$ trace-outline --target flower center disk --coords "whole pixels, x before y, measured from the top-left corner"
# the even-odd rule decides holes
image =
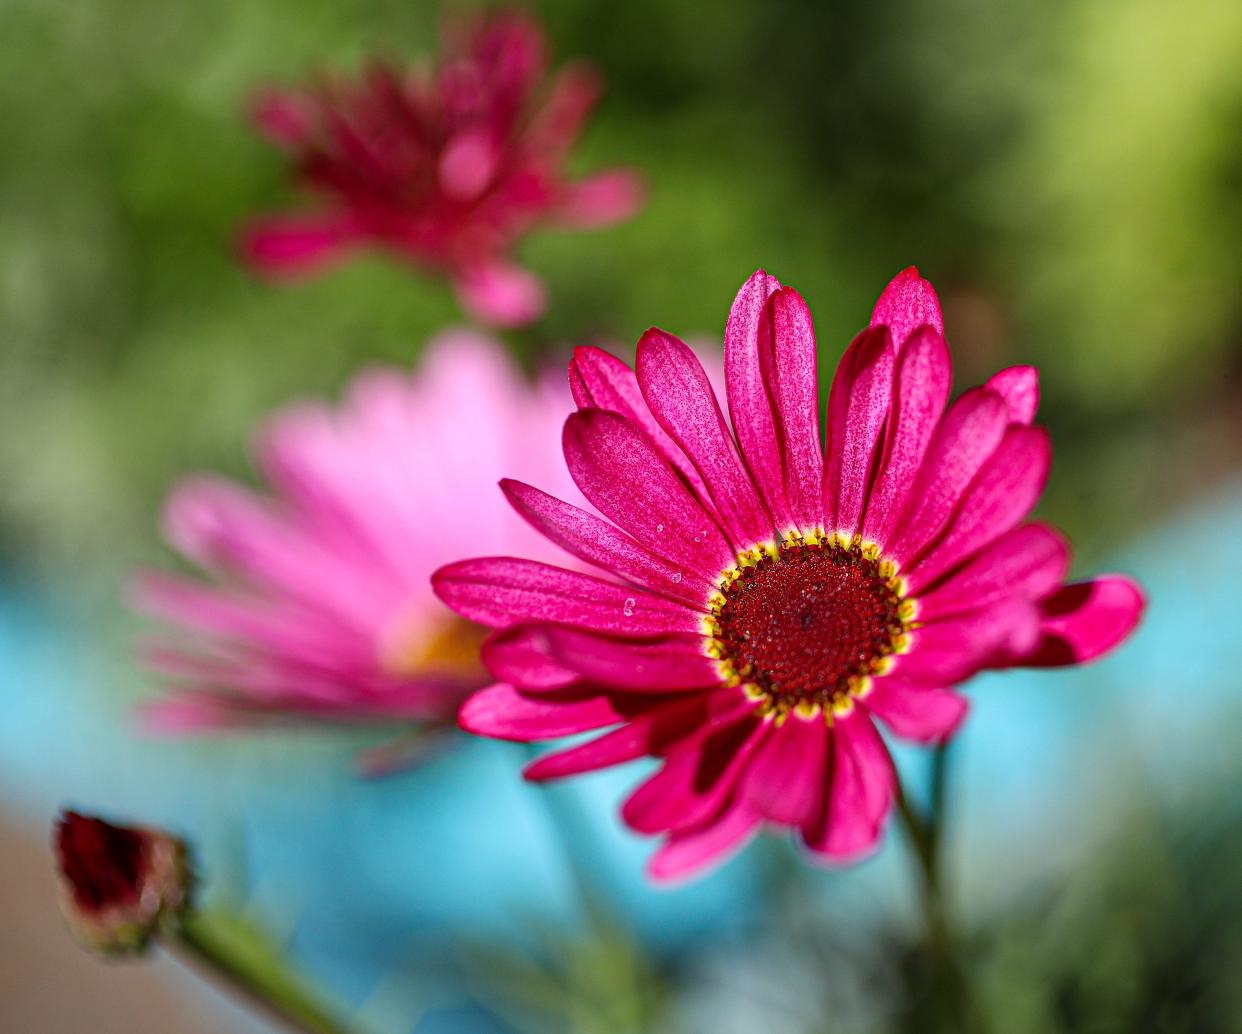
[[[826,542],[790,542],[726,577],[714,610],[713,651],[735,681],[743,684],[781,713],[797,706],[816,705],[827,709],[865,687],[864,679],[878,669],[886,656],[903,648],[909,611],[892,568],[858,540],[844,544],[834,537]]]

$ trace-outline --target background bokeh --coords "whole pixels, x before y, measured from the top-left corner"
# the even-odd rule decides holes
[[[1242,1031],[1242,833],[1238,797],[1241,733],[1232,592],[1242,569],[1242,6],[1225,0],[919,4],[669,3],[581,4],[535,3],[561,56],[586,55],[603,68],[609,91],[577,157],[582,168],[634,164],[648,177],[650,204],[634,221],[601,233],[541,233],[522,248],[553,298],[546,320],[511,342],[530,369],[584,340],[631,344],[652,323],[688,337],[718,339],[734,289],[759,264],[805,293],[815,315],[826,372],[896,270],[915,263],[940,289],[961,387],[1010,362],[1039,363],[1057,462],[1040,514],[1072,532],[1081,572],[1122,567],[1147,583],[1153,604],[1141,635],[1113,659],[1082,672],[983,679],[955,761],[954,892],[984,1002],[1004,1031]],[[198,744],[147,743],[131,730],[130,705],[153,691],[127,653],[136,625],[119,600],[128,570],[165,559],[154,530],[160,496],[188,468],[248,475],[247,436],[268,408],[306,394],[331,395],[366,362],[411,363],[434,330],[461,319],[447,288],[379,257],[356,260],[311,283],[277,287],[256,280],[234,258],[239,223],[290,198],[281,159],[249,130],[242,113],[253,89],[380,53],[405,58],[434,49],[439,7],[411,0],[52,4],[10,0],[0,5],[0,803],[6,869],[28,875],[0,882],[3,913],[54,908],[30,852],[61,800],[167,822],[199,842],[214,899],[253,911],[287,943],[294,960],[384,1031],[892,1031],[918,1022],[919,974],[908,952],[916,920],[899,836],[873,862],[845,874],[811,869],[781,843],[767,840],[702,884],[674,892],[650,890],[638,875],[648,846],[624,835],[612,812],[639,768],[542,793],[518,784],[516,747],[466,742],[424,768],[379,783],[357,780],[351,758],[368,734],[301,730]],[[94,995],[100,982],[50,949],[37,978],[0,963],[0,1029],[86,1030],[53,1002],[70,991]],[[117,1030],[170,1030],[148,984],[127,982],[123,993],[154,1004]],[[0,916],[0,961],[27,929]],[[214,1029],[251,1029],[236,1013],[223,1013]],[[901,762],[917,781],[924,758],[908,751]]]

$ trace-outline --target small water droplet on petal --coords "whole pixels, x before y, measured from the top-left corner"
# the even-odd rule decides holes
[[[636,599],[632,597],[627,597],[624,603],[623,610],[623,614],[628,617],[633,616],[636,603]]]

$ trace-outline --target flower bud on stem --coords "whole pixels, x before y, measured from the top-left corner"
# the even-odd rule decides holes
[[[350,1034],[354,1029],[337,1019],[286,967],[255,932],[233,921],[198,911],[192,901],[195,880],[186,843],[159,829],[115,825],[98,818],[66,810],[55,826],[54,845],[60,881],[62,910],[69,928],[83,948],[108,957],[143,955],[155,943],[298,1034]]]

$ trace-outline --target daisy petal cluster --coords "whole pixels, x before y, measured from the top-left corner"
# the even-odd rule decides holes
[[[554,551],[514,514],[494,504],[494,480],[516,465],[575,492],[554,450],[545,446],[569,408],[559,376],[532,386],[494,341],[470,331],[446,332],[429,346],[418,373],[380,367],[361,373],[350,385],[341,404],[302,403],[275,414],[260,432],[255,461],[270,490],[262,493],[218,476],[190,476],[171,493],[164,510],[164,531],[169,544],[203,574],[147,574],[135,585],[136,604],[167,626],[146,649],[145,662],[166,680],[172,692],[147,708],[147,724],[162,732],[202,731],[250,724],[286,715],[348,721],[411,720],[450,723],[464,695],[487,681],[477,657],[484,630],[447,610],[432,594],[428,579],[439,563],[477,549]]]
[[[474,694],[462,708],[460,724],[477,734],[527,742],[602,731],[532,763],[527,778],[553,780],[651,755],[661,765],[624,803],[622,816],[635,831],[664,837],[649,867],[655,878],[684,877],[737,849],[763,825],[793,828],[814,857],[843,863],[874,848],[897,791],[894,767],[876,724],[915,742],[941,742],[954,733],[968,710],[958,685],[983,669],[1081,664],[1111,650],[1135,628],[1145,601],[1134,582],[1116,574],[1067,585],[1071,551],[1059,531],[1028,519],[1048,476],[1052,452],[1047,432],[1033,423],[1040,393],[1034,368],[1008,368],[950,402],[952,371],[940,308],[932,286],[910,268],[892,281],[837,367],[821,428],[815,338],[810,311],[800,294],[760,270],[743,285],[733,304],[724,334],[727,415],[690,347],[655,328],[638,342],[635,369],[597,348],[579,348],[569,370],[577,410],[563,425],[563,452],[573,481],[603,518],[521,481],[502,483],[511,505],[549,540],[605,573],[600,577],[531,559],[495,556],[452,563],[433,578],[439,597],[464,618],[493,629],[482,655],[496,683]]]
[[[373,245],[451,279],[466,310],[495,326],[521,325],[539,316],[546,302],[539,278],[514,263],[510,255],[517,241],[542,222],[593,228],[626,218],[640,206],[642,190],[636,173],[613,169],[579,180],[571,179],[564,166],[598,97],[598,76],[583,63],[568,64],[550,78],[547,49],[540,25],[521,14],[499,11],[448,25],[438,64],[405,69],[376,61],[357,80],[334,75],[304,89],[266,92],[255,105],[255,122],[267,138],[290,156],[299,182],[320,199],[313,209],[263,218],[247,230],[243,250],[260,271],[287,277],[313,271],[356,245]]]

